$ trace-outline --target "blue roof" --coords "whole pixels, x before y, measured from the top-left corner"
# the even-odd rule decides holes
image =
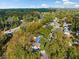
[[[40,43],[40,36],[39,36],[37,37],[36,38],[36,43]]]

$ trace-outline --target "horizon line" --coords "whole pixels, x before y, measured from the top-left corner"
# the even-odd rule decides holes
[[[58,7],[60,8],[56,7],[58,8],[53,7],[50,7],[46,8],[42,8],[45,9],[79,9],[79,8],[73,8],[75,7],[71,8],[62,8]],[[43,9],[41,8],[26,8],[28,7],[24,8],[20,8],[16,7],[18,8],[0,8],[1,9]]]

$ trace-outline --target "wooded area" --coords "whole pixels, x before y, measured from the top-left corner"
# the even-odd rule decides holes
[[[79,10],[77,9],[53,9],[49,8],[49,9],[44,8],[40,9],[40,8],[38,9],[1,9],[0,12],[0,54],[1,58],[10,59],[40,59],[45,55],[46,58],[51,59],[79,59],[79,16],[78,18],[79,14]],[[43,53],[44,51],[44,54]]]

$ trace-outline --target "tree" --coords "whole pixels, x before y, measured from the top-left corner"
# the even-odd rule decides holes
[[[72,23],[72,30],[77,32],[77,30],[79,27],[79,16],[78,18],[79,14],[75,14],[77,15],[74,15]]]

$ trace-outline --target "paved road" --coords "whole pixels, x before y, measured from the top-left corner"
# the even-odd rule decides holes
[[[19,28],[20,30],[20,26],[18,27],[16,27],[16,28],[5,31],[4,34],[11,33],[18,31]]]
[[[20,30],[20,26],[16,27],[16,28],[5,31],[4,34],[12,33],[18,31],[19,28]],[[23,20],[19,20],[22,22],[23,24]]]
[[[41,59],[48,59],[48,55],[46,54],[45,50],[41,51],[40,50],[41,55]]]

